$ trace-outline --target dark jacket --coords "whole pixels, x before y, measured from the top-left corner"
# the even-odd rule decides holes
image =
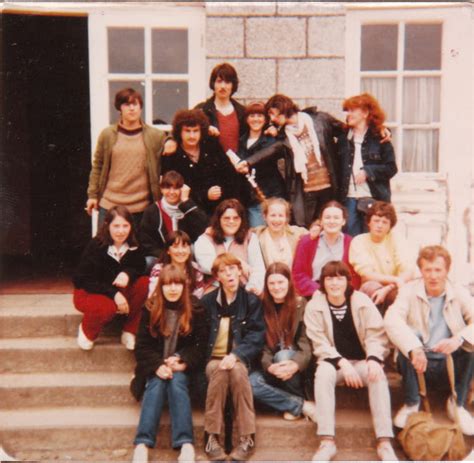
[[[264,345],[265,329],[261,302],[259,298],[253,294],[248,292],[243,287],[239,287],[235,301],[230,305],[234,311],[234,315],[231,316],[230,331],[229,335],[232,336],[232,346],[230,353],[235,354],[248,368],[258,358],[262,351]],[[206,358],[210,359],[217,336],[220,322],[218,295],[221,291],[218,289],[204,296],[201,301],[207,312],[207,324],[210,329],[210,334],[208,342]]]
[[[201,109],[205,113],[209,120],[211,125],[217,128],[219,128],[217,116],[217,110],[214,101],[216,96],[212,96],[212,97],[205,101],[195,106],[195,109]],[[236,99],[231,98],[230,100],[236,112],[239,124],[239,132],[241,137],[246,131],[245,116],[245,107],[235,100]]]
[[[195,163],[189,158],[180,145],[174,156],[167,156],[162,158],[162,170],[163,174],[171,170],[179,172],[184,178],[185,183],[191,188],[191,197],[197,205],[209,215],[212,215],[215,208],[221,200],[240,196],[244,179],[237,173],[220,146],[218,140],[210,137],[206,137],[201,144],[199,161]],[[208,192],[209,188],[216,185],[222,187],[222,197],[218,200],[214,201],[208,200]]]
[[[164,248],[168,233],[171,231],[171,220],[167,214],[160,209],[160,202],[155,202],[147,207],[143,214],[139,230],[139,236],[141,245],[146,256],[150,256],[161,257],[161,252]],[[209,223],[209,219],[206,213],[199,208],[192,199],[188,200],[179,204],[179,209],[184,213],[184,217],[178,221],[178,229],[187,233],[193,243],[205,230]],[[169,229],[167,223],[169,221]]]
[[[108,254],[108,245],[101,245],[95,237],[89,243],[84,250],[78,267],[73,277],[73,283],[76,289],[83,289],[90,293],[103,294],[113,299],[120,288],[111,285],[119,273],[123,272],[128,275],[131,283],[141,276],[145,274],[145,259],[141,248],[130,248],[125,254],[119,263]]]
[[[367,181],[372,197],[377,200],[390,202],[391,198],[390,180],[398,171],[395,159],[394,149],[390,142],[381,143],[381,137],[375,134],[369,129],[366,133],[361,148],[361,152],[363,165],[363,169],[367,175]],[[339,199],[343,201],[347,196],[350,182],[352,181],[352,172],[355,148],[353,138],[346,135],[338,138],[338,149],[340,164]]]
[[[312,348],[306,334],[306,329],[303,321],[304,309],[307,301],[303,298],[299,298],[296,309],[297,313],[294,324],[296,328],[292,347],[297,351],[292,360],[298,364],[299,371],[301,372],[305,371],[311,361],[312,353]],[[267,371],[273,362],[274,355],[281,349],[277,346],[273,349],[266,343],[261,358],[261,364],[264,371]]]
[[[274,197],[281,197],[285,198],[285,183],[278,168],[278,159],[284,157],[284,152],[280,151],[273,157],[261,161],[255,167],[256,174],[255,179],[258,185],[267,198]],[[247,149],[247,142],[250,134],[247,132],[240,138],[238,155],[241,159],[246,160],[257,152],[275,143],[276,138],[262,134],[259,139]],[[251,202],[255,203],[255,200]]]
[[[320,152],[323,157],[331,179],[331,187],[334,197],[337,197],[338,187],[338,178],[337,174],[339,167],[336,144],[335,139],[343,135],[343,123],[339,121],[328,113],[318,111],[316,107],[310,107],[303,111],[311,116],[318,139],[320,147]],[[285,156],[285,174],[286,192],[294,211],[304,208],[304,204],[300,204],[303,197],[300,190],[304,185],[295,173],[291,147],[282,127],[277,138],[277,142],[257,152],[246,159],[250,167],[269,159],[279,156]]]
[[[134,352],[137,363],[135,370],[135,375],[130,386],[132,394],[139,401],[143,393],[147,379],[154,376],[157,370],[164,362],[163,354],[165,337],[159,333],[155,338],[150,334],[150,311],[144,306],[142,313],[136,339],[136,344]],[[205,347],[208,336],[204,310],[197,299],[193,298],[193,306],[192,331],[186,335],[178,335],[176,352],[187,365],[186,371],[197,369],[203,365],[205,351]]]

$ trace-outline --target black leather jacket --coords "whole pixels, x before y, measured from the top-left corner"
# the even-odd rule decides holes
[[[372,197],[377,200],[390,202],[391,198],[390,180],[398,171],[395,159],[394,149],[390,142],[381,143],[381,137],[373,132],[369,129],[366,133],[362,143],[361,150],[363,169],[367,175],[367,181]],[[339,199],[342,201],[346,199],[352,177],[352,170],[353,166],[355,149],[353,139],[348,132],[344,137],[339,137],[337,146],[340,162]]]
[[[328,169],[331,181],[331,189],[334,197],[337,197],[338,187],[338,177],[339,165],[337,153],[336,139],[344,134],[344,124],[329,114],[325,112],[318,111],[316,107],[305,108],[304,112],[311,116],[320,146],[320,151],[323,158]],[[280,130],[278,137],[278,141],[272,145],[257,152],[246,159],[250,167],[270,158],[285,155],[285,174],[286,192],[294,211],[299,208],[304,207],[304,204],[297,204],[296,198],[303,196],[298,194],[297,189],[302,187],[302,182],[298,182],[294,166],[291,147],[287,138],[286,138],[284,130]]]

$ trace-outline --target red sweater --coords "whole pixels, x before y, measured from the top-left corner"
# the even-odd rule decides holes
[[[298,244],[293,261],[292,274],[294,284],[297,291],[301,296],[312,296],[315,291],[320,288],[320,284],[312,279],[313,273],[312,264],[315,257],[319,241],[319,236],[315,239],[311,239],[310,235],[303,235]],[[346,263],[349,267],[352,275],[352,286],[357,290],[360,286],[360,278],[349,262],[349,248],[352,237],[344,233],[343,254],[342,261]]]

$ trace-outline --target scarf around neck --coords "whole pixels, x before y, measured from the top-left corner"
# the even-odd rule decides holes
[[[168,203],[167,202],[165,198],[161,198],[161,206],[164,212],[171,218],[172,222],[172,230],[174,231],[178,230],[178,222],[184,217],[184,213],[179,209],[179,205],[172,205]]]

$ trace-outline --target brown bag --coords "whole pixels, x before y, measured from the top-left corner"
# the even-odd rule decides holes
[[[425,410],[411,414],[408,418],[405,428],[399,433],[398,438],[405,453],[411,460],[421,461],[461,460],[466,456],[467,452],[463,434],[458,424],[459,420],[457,413],[457,407],[455,407],[455,413],[456,423],[447,425],[438,424],[434,422],[427,397],[425,379],[423,374],[418,374],[419,392],[422,399]],[[452,396],[456,401],[457,396],[454,385],[454,368],[452,356],[448,355],[446,361]]]

